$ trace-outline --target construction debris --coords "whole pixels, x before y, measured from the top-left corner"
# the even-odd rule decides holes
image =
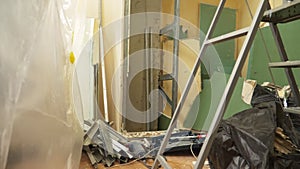
[[[125,135],[130,138],[125,137],[117,132],[107,124],[100,120],[95,122],[91,121],[85,121],[86,131],[84,138],[84,145],[83,149],[86,153],[92,165],[97,168],[98,164],[102,162],[105,166],[109,167],[113,165],[116,160],[119,163],[127,163],[129,160],[134,159],[141,160],[147,158],[154,158],[156,155],[164,136],[165,131],[146,132],[126,133]],[[191,145],[195,149],[200,148],[205,138],[205,133],[196,132],[192,132],[189,130],[178,130],[173,133],[168,146],[167,147],[167,151],[179,151],[185,149],[189,150]]]
[[[270,168],[277,169],[288,168],[295,169],[300,167],[300,153],[298,148],[300,145],[300,132],[296,126],[299,125],[300,114],[290,113],[286,111],[283,106],[284,99],[277,96],[278,92],[275,90],[283,90],[275,85],[269,85],[264,86],[256,85],[252,95],[251,104],[253,108],[245,110],[236,114],[228,119],[221,122],[219,130],[215,139],[210,153],[208,158],[212,168],[257,168],[261,169]],[[293,105],[293,99],[290,95],[286,100],[288,101],[289,105]]]
[[[255,87],[256,87],[257,83],[255,80],[246,80],[245,82],[244,80],[242,92],[242,97],[241,97],[242,99],[245,103],[250,105],[251,103],[251,101]]]
[[[295,144],[293,143],[292,142],[288,136],[286,136],[282,128],[278,127],[276,129],[276,133],[274,143],[275,150],[283,154],[287,154],[294,153],[297,151],[299,152],[299,150]]]
[[[133,138],[148,137],[158,136],[166,133],[164,132],[166,131],[152,131],[136,132],[126,132],[126,131],[122,133],[125,137],[129,138]]]

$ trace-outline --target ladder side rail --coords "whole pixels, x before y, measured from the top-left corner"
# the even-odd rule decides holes
[[[247,35],[240,52],[232,72],[219,104],[215,115],[211,124],[206,138],[199,154],[198,158],[194,167],[195,169],[199,169],[202,168],[205,161],[208,155],[218,127],[220,122],[222,119],[233,92],[239,76],[246,59],[249,51],[251,47],[257,31],[259,27],[260,22],[267,7],[268,1],[269,0],[262,0],[259,4],[255,15],[250,27],[250,30]]]
[[[171,121],[168,128],[160,147],[159,152],[158,150],[157,156],[161,156],[164,152],[175,125],[183,104],[185,101],[192,84],[195,76],[199,68],[201,61],[201,59],[206,51],[207,45],[205,42],[211,37],[216,26],[217,22],[221,15],[221,13],[224,7],[226,0],[221,0],[215,14],[206,36],[199,53],[195,64],[192,70],[192,73],[189,78],[186,86],[179,101],[174,113]],[[158,157],[156,157],[152,167],[152,169],[154,169],[158,168]]]

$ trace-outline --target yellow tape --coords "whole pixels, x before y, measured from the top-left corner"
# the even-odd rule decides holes
[[[74,64],[75,60],[75,56],[73,52],[74,51],[71,51],[69,57],[70,62],[73,64]]]

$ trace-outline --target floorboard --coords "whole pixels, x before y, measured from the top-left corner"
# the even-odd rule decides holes
[[[170,166],[174,169],[193,169],[193,161],[197,161],[196,160],[190,152],[178,152],[176,153],[170,153],[166,155],[167,160]],[[104,165],[100,164],[98,165],[98,169],[143,169],[147,169],[147,168],[143,163],[139,161],[134,161],[136,162],[132,162],[125,164],[116,164],[111,167],[105,167]],[[80,168],[78,169],[94,169],[91,165],[87,156],[85,153],[82,153],[81,163],[80,164]],[[146,161],[147,165],[150,165],[154,162],[152,161],[154,160],[150,159]],[[206,165],[202,168],[205,169],[209,169],[209,167],[210,166]]]

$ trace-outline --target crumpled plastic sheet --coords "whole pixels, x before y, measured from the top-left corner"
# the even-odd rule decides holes
[[[268,90],[258,85],[257,85],[254,92],[251,103],[253,108],[245,110],[235,115],[228,119],[221,122],[220,126],[208,157],[212,169],[238,168],[249,169],[281,169],[285,168],[296,169],[300,168],[300,153],[289,154],[287,155],[278,154],[274,152],[274,145],[275,131],[276,127],[281,127],[286,133],[293,143],[295,143],[299,148],[299,135],[296,131],[288,114],[283,111],[278,99],[275,97],[275,93]]]
[[[78,169],[81,153],[83,133],[72,105],[71,92],[71,82],[72,74],[69,68],[68,53],[66,50],[68,42],[65,35],[64,25],[61,21],[61,17],[63,9],[62,1],[58,0],[11,0],[0,2],[0,37],[1,41],[0,46],[0,77],[1,81],[0,86],[0,169],[15,169],[19,168],[30,169]]]
[[[274,132],[276,127],[276,106],[274,102],[273,103],[260,105],[257,107],[241,112],[222,122],[220,131],[217,136],[215,140],[210,153],[209,158],[213,167],[212,168],[220,169],[227,168],[248,168],[263,169],[268,168],[268,162],[270,150],[273,150],[273,141],[275,136]]]

